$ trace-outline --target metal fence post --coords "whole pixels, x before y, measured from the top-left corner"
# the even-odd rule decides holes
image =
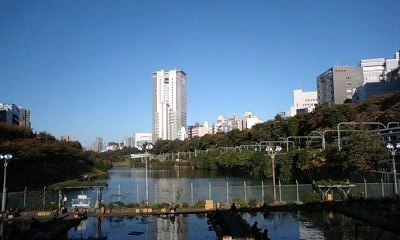
[[[139,202],[139,188],[138,183],[136,187],[136,191],[137,205]]]
[[[244,202],[247,202],[247,192],[246,183],[244,180]]]
[[[61,209],[61,202],[62,200],[61,189],[59,189],[58,194],[58,211],[62,210]]]
[[[211,182],[209,182],[209,198],[211,201]]]
[[[118,201],[121,201],[121,187],[119,183],[118,186]]]
[[[154,201],[155,205],[157,202],[157,198],[156,195],[157,197],[157,192],[156,187],[157,189],[157,184],[154,184]]]
[[[194,203],[193,198],[193,183],[190,184],[191,190],[191,203],[193,206],[193,201]]]
[[[26,203],[27,193],[27,187],[25,187],[24,192],[24,197],[23,206],[26,207]]]
[[[175,199],[176,201],[175,196],[175,185],[173,182],[172,187],[172,197],[173,201],[172,201],[175,205]]]
[[[282,202],[282,197],[281,184],[280,180],[278,180],[279,188],[279,201]]]
[[[43,206],[45,206],[46,200],[45,201],[46,197],[46,187],[44,187],[43,192]]]
[[[368,198],[367,185],[365,178],[364,180],[364,188],[365,198]]]
[[[384,189],[383,179],[381,179],[381,183],[382,197],[384,197],[385,196]]]
[[[227,202],[229,205],[229,184],[230,183],[226,182],[226,196]]]
[[[296,201],[299,202],[299,187],[297,179],[296,182]]]
[[[261,193],[262,197],[261,202],[263,206],[264,204],[265,195],[264,190],[264,184],[262,180],[261,182]]]

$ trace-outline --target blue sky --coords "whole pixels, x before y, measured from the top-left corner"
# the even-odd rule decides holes
[[[199,1],[4,1],[0,1],[0,102],[17,104],[31,110],[32,127],[39,131],[46,131],[58,137],[69,134],[88,148],[99,135],[105,141],[121,141],[126,136],[133,136],[135,132],[151,132],[151,72],[163,69],[182,69],[188,74],[188,124],[207,121],[211,124],[215,122],[218,115],[230,116],[250,111],[265,120],[273,118],[277,112],[286,111],[293,103],[293,89],[316,90],[316,76],[333,66],[348,65],[358,65],[360,59],[382,57],[391,58],[400,47],[400,21],[398,17],[399,1],[268,1]]]

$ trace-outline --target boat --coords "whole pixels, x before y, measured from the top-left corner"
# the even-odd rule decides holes
[[[72,199],[71,204],[72,207],[83,208],[89,208],[90,206],[90,198],[86,197],[88,196],[86,195],[80,194],[82,195],[77,195],[79,196],[75,199]]]

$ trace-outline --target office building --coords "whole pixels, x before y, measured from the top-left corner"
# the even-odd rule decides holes
[[[169,140],[181,139],[186,132],[187,122],[187,82],[186,73],[181,70],[174,70],[166,71],[163,70],[152,73],[153,85],[153,127],[152,138],[154,142],[158,139]]]
[[[136,148],[140,146],[141,147],[146,143],[152,143],[152,133],[135,133],[134,146]]]
[[[360,67],[362,67],[363,71],[364,83],[374,83],[382,81],[385,81],[386,79],[387,74],[399,66],[400,55],[399,57],[400,52],[398,50],[395,54],[395,58],[393,59],[378,58],[370,59],[362,59],[360,63]]]
[[[225,118],[225,117],[221,115],[217,117],[217,120],[215,124],[213,124],[212,129],[212,133],[229,132],[233,130],[233,129],[237,129],[241,131],[243,130],[252,128],[255,124],[261,123],[261,119],[258,117],[252,114],[252,112],[246,112],[242,115],[244,116],[239,117],[234,114],[233,117],[229,118]]]
[[[20,110],[19,125],[25,127],[31,128],[30,115],[30,110],[20,107],[19,106]]]
[[[261,123],[261,119],[258,117],[252,114],[252,112],[245,112],[242,117],[240,117],[236,118],[236,125],[238,129],[242,131],[242,130],[249,129],[256,124]]]
[[[6,104],[0,103],[0,122],[4,122],[10,125],[20,125],[20,110],[18,106],[14,104]]]
[[[313,91],[305,92],[304,93],[302,89],[298,89],[293,91],[293,105],[290,109],[290,114],[288,114],[292,117],[300,113],[308,113],[314,111],[315,107],[318,103],[317,91]]]
[[[363,67],[345,67],[333,67],[323,73],[317,77],[317,85],[318,105],[330,105],[341,104],[351,102],[353,95],[357,88],[363,85]]]
[[[209,133],[210,133],[210,129],[207,121],[202,125],[198,123],[195,123],[195,125],[189,126],[188,127],[188,138],[191,139],[195,137],[201,137]]]
[[[134,147],[135,143],[134,144],[135,140],[134,142],[134,137],[125,137],[123,143],[123,147],[131,148]]]
[[[234,116],[231,118],[225,118],[225,117],[221,115],[217,117],[217,120],[215,124],[213,124],[212,131],[213,134],[223,132],[225,133],[238,128],[237,124],[239,123],[237,121],[238,119],[234,113]]]
[[[61,136],[61,141],[65,141],[68,142],[72,141],[72,137],[68,135],[65,135]]]
[[[399,89],[400,89],[400,67],[399,67],[389,72],[386,76],[385,81],[375,82],[370,82],[366,83],[362,86],[356,89],[356,91],[353,96],[352,102],[355,103],[359,103],[364,101],[368,98],[372,96],[374,96],[386,94],[394,92]]]
[[[93,150],[96,152],[102,152],[103,150],[103,139],[101,137],[97,137],[94,144],[93,145]]]
[[[122,149],[122,147],[123,143],[113,142],[108,142],[108,144],[106,150],[109,151],[113,151],[117,150]]]

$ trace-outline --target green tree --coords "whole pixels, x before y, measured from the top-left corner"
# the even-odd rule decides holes
[[[386,160],[388,155],[386,150],[382,141],[376,134],[367,132],[353,132],[350,136],[348,143],[343,150],[347,156],[347,160],[343,164],[343,168],[347,173],[348,175],[355,174],[362,172],[367,172],[373,170],[377,170],[380,165]]]

